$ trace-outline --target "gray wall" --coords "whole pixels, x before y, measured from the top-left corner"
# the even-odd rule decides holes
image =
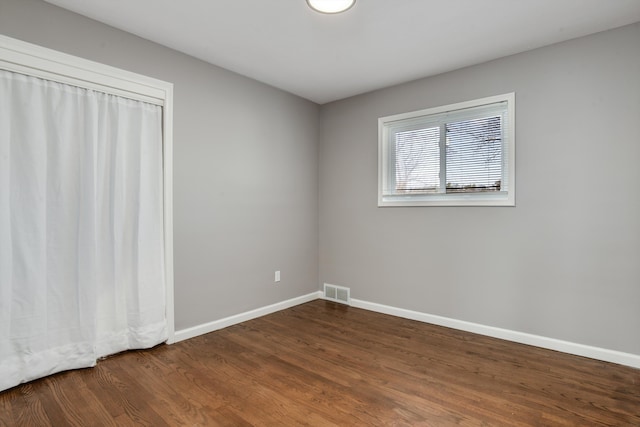
[[[175,300],[176,330],[193,326],[316,291],[318,272],[317,141],[319,108],[315,104],[131,35],[37,0],[0,0],[0,33],[8,36],[174,83],[174,200]],[[282,281],[277,285],[273,283],[274,270],[282,270]]]
[[[321,113],[320,172],[320,281],[351,287],[352,298],[610,349],[640,354],[640,67],[640,23],[586,37],[329,104],[323,106]],[[469,207],[377,208],[377,117],[516,91],[516,207]]]

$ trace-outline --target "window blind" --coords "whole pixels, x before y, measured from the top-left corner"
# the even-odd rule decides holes
[[[501,191],[505,185],[503,166],[503,126],[506,107],[506,101],[493,104],[419,117],[392,126],[393,150],[392,155],[395,159],[395,184],[388,189],[391,194],[466,193],[489,192]]]

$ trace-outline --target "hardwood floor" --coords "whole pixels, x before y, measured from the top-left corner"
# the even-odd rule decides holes
[[[99,362],[96,368],[65,372],[0,392],[0,426],[125,426],[129,425],[170,426],[300,426],[360,425],[429,426],[469,425],[506,426],[640,426],[640,370],[379,314],[318,300],[169,346],[162,345],[150,350],[126,352]]]

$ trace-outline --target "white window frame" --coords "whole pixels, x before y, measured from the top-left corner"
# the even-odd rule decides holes
[[[172,192],[173,161],[172,157],[173,137],[173,84],[77,57],[15,39],[0,34],[0,69],[11,71],[84,88],[158,105],[162,107],[163,145],[163,190],[164,238],[166,294],[166,313],[168,336],[167,343],[175,343],[174,306],[173,227]]]
[[[378,207],[407,206],[515,206],[515,93],[505,94],[411,112],[378,118]],[[449,114],[455,116],[455,120],[465,120],[473,118],[479,108],[502,102],[506,102],[506,118],[503,122],[502,131],[502,161],[503,187],[500,191],[492,192],[462,193],[436,193],[404,194],[395,192],[395,145],[394,130],[404,126],[408,127],[419,126],[422,122],[426,128],[436,115]],[[444,155],[441,155],[440,164],[444,163]]]

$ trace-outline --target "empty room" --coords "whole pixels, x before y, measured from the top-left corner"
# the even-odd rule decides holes
[[[0,426],[386,426],[640,426],[640,0],[0,0]]]

